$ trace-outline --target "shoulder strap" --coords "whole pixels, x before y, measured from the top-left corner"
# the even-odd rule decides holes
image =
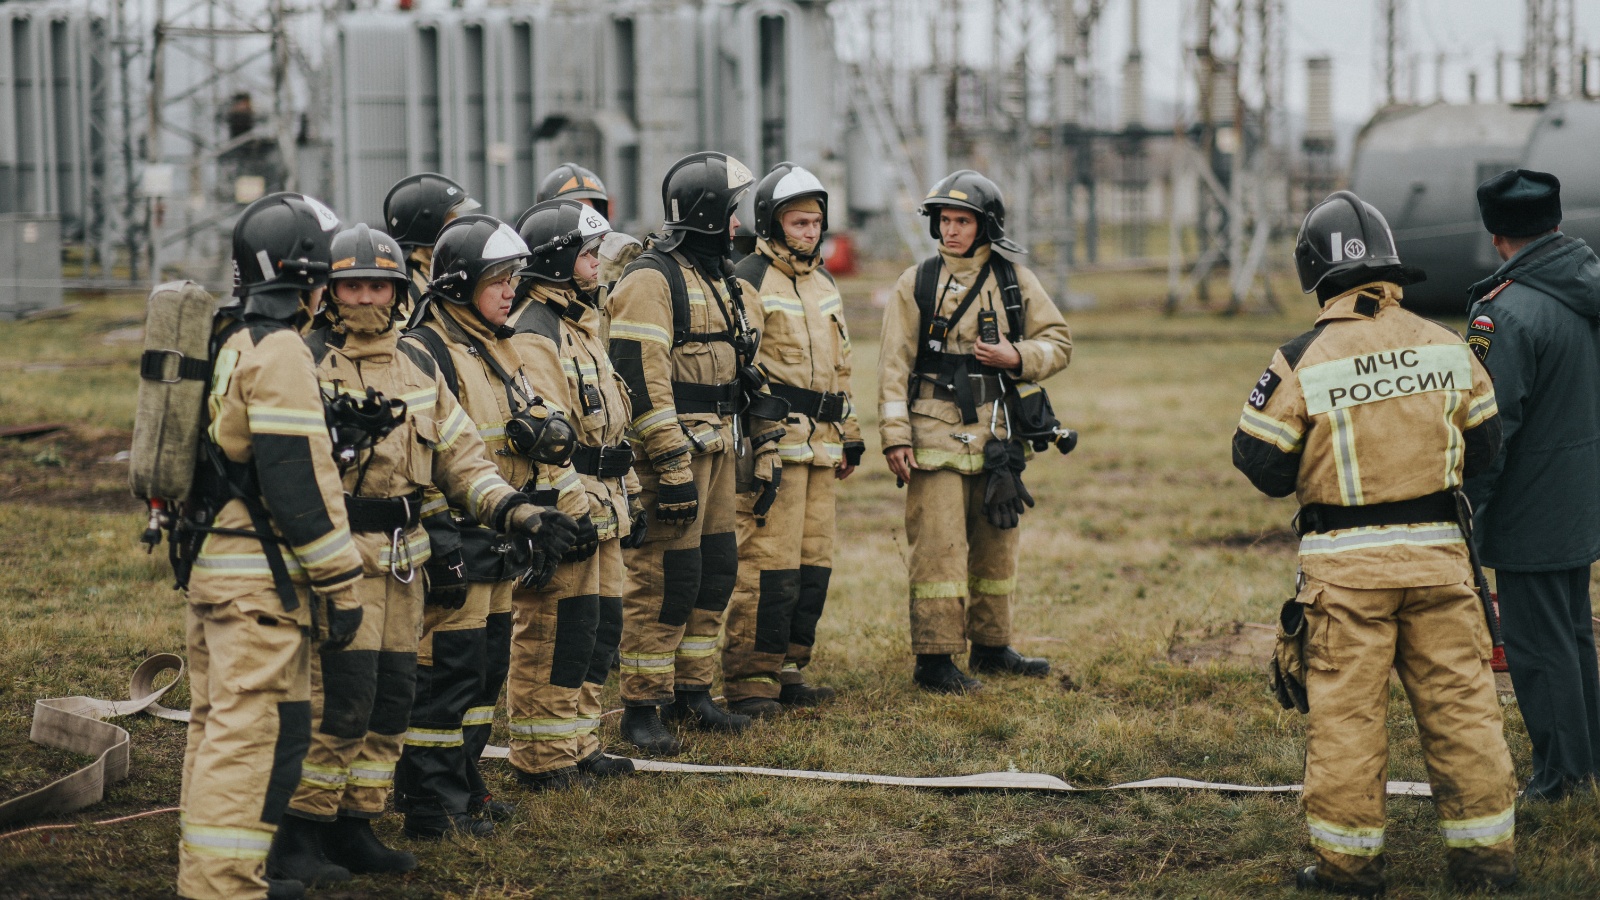
[[[1013,343],[1022,339],[1025,322],[1022,295],[1014,265],[1008,260],[992,252],[990,259],[1000,291],[1008,322],[1007,339]]]
[[[319,366],[325,359],[330,350],[330,331],[325,328],[319,328],[306,335],[304,339],[311,352],[315,364]]]
[[[1329,323],[1325,321],[1319,323],[1312,329],[1298,336],[1279,348],[1291,369],[1296,369],[1305,352],[1326,327]]]
[[[914,288],[914,295],[919,311],[921,322],[919,329],[919,335],[926,333],[929,322],[934,315],[936,307],[937,276],[941,266],[941,259],[937,255],[926,259],[918,265]]]
[[[516,332],[538,334],[558,343],[560,342],[560,315],[549,304],[530,298],[520,312],[513,326]]]
[[[772,259],[759,251],[745,256],[735,267],[734,272],[735,276],[749,282],[759,292],[766,274],[772,263]]]
[[[438,378],[438,365],[427,351],[412,341],[398,340],[397,347],[402,352],[420,369],[430,378]]]
[[[459,377],[452,358],[441,336],[434,330],[425,326],[420,326],[405,332],[403,336],[421,342],[428,350],[451,392],[459,398]]]
[[[674,259],[658,250],[652,248],[642,252],[624,271],[623,278],[637,269],[651,269],[661,274],[668,283],[671,299],[673,319],[673,346],[679,346],[686,342],[690,333],[690,313],[688,303],[687,286],[680,267]]]

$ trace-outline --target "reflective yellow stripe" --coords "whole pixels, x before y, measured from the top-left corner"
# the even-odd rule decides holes
[[[1441,522],[1416,525],[1372,526],[1308,534],[1302,538],[1299,551],[1301,555],[1321,555],[1391,546],[1444,546],[1464,544],[1459,525]]]
[[[274,831],[239,828],[204,826],[182,822],[181,827],[181,840],[185,849],[195,854],[213,857],[252,860],[265,860],[270,847]]]
[[[301,784],[310,788],[324,790],[340,790],[345,786],[349,776],[348,770],[340,767],[327,767],[303,762],[301,770]]]
[[[482,706],[469,709],[464,713],[462,723],[464,727],[471,727],[492,724],[494,712],[494,706]]]
[[[430,492],[425,498],[420,511],[420,517],[425,518],[440,512],[448,508],[448,504],[443,495]]]
[[[1311,844],[1316,847],[1347,855],[1373,857],[1382,853],[1384,831],[1383,827],[1371,828],[1358,828],[1341,826],[1309,816],[1307,820]]]
[[[780,667],[780,672],[788,673],[789,672],[798,673],[800,669],[799,665],[794,662],[786,662]]]
[[[472,421],[458,405],[439,427],[439,442],[433,445],[433,449],[439,451],[448,450],[472,425]]]
[[[520,718],[509,720],[508,729],[513,736],[530,740],[543,741],[561,740],[576,737],[579,731],[579,720],[558,718]]]
[[[919,467],[934,469],[950,469],[966,474],[976,474],[982,471],[984,459],[981,453],[975,454],[936,450],[913,449],[913,459]]]
[[[766,676],[752,676],[743,678],[724,679],[730,683],[739,683],[770,684],[775,685],[779,684],[778,680],[774,678]]]
[[[1359,463],[1356,457],[1354,423],[1348,408],[1335,408],[1329,414],[1329,421],[1332,428],[1331,441],[1340,492],[1344,506],[1362,506],[1365,501],[1361,483]]]
[[[405,745],[424,747],[454,747],[463,745],[463,735],[461,729],[433,729],[411,728],[406,733],[404,741]]]
[[[1445,844],[1449,847],[1456,848],[1487,847],[1511,839],[1514,835],[1514,808],[1509,808],[1502,812],[1489,816],[1470,819],[1456,820],[1441,819],[1439,823]]]
[[[1463,468],[1464,440],[1460,429],[1455,425],[1455,414],[1460,408],[1464,395],[1461,391],[1445,391],[1445,401],[1444,418],[1447,440],[1445,457],[1444,482],[1447,489],[1460,486]]]
[[[271,570],[264,555],[260,553],[230,554],[218,554],[209,552],[209,539],[195,563],[196,569],[245,575],[272,575]],[[305,576],[305,571],[292,555],[285,555],[283,559],[286,569],[292,578]]]
[[[642,436],[646,435],[671,424],[675,424],[677,416],[675,408],[671,407],[657,407],[633,419],[633,428]]]
[[[213,373],[208,406],[210,423],[207,429],[208,438],[214,443],[220,443],[219,427],[231,378],[240,357],[239,350],[231,348],[225,348],[220,350],[213,365]]]
[[[473,480],[468,486],[468,500],[475,518],[479,521],[487,521],[491,516],[493,510],[487,507],[488,492],[502,485],[510,487],[497,473],[488,473]]]
[[[1006,579],[985,579],[974,576],[969,578],[969,585],[972,593],[990,596],[1006,596],[1015,592],[1017,584],[1016,576]]]
[[[1249,435],[1272,445],[1286,453],[1298,452],[1301,448],[1304,432],[1290,425],[1264,415],[1246,405],[1243,411],[1238,429]]]
[[[887,401],[882,404],[880,410],[882,419],[908,418],[908,404],[904,401]]]
[[[563,474],[553,483],[552,487],[561,493],[568,493],[582,488],[582,481],[575,469],[567,468],[562,470]]]
[[[945,582],[910,582],[910,595],[912,599],[919,599],[952,598],[965,596],[967,585],[960,582],[949,581]]]
[[[1472,402],[1469,406],[1466,427],[1470,429],[1477,426],[1487,419],[1498,414],[1497,402],[1494,394],[1490,392]]]
[[[505,436],[505,422],[485,423],[478,424],[477,428],[480,438],[485,441],[500,440],[504,440]]]
[[[676,653],[660,653],[619,654],[619,668],[623,673],[634,674],[648,674],[652,672],[664,670],[671,671],[674,667]]]
[[[778,295],[761,295],[760,300],[764,311],[768,313],[781,312],[788,315],[801,317],[805,317],[805,310],[802,300]]]
[[[431,543],[424,529],[417,538],[408,538],[402,533],[399,558],[395,559],[393,553],[393,542],[384,544],[380,550],[378,564],[382,567],[387,568],[393,565],[402,569],[422,567],[431,557]]]
[[[314,411],[277,407],[258,406],[248,406],[247,417],[251,431],[260,434],[300,435],[313,436],[327,433],[326,418],[321,410]]]
[[[354,786],[380,788],[387,788],[392,785],[396,766],[394,762],[384,762],[369,760],[357,760],[351,764],[349,785]]]
[[[601,723],[600,719],[594,718],[580,718],[576,720],[577,726],[576,730],[578,735],[587,735],[592,734],[599,729]]]
[[[777,449],[780,460],[787,462],[808,462],[815,458],[815,454],[809,443],[791,444],[779,443]]]
[[[703,658],[711,656],[716,652],[718,644],[718,635],[690,635],[686,634],[680,642],[676,654],[680,658]]]
[[[294,555],[307,570],[330,560],[353,547],[353,540],[348,528],[337,528],[322,537],[307,544],[292,547]]]
[[[837,292],[823,297],[818,301],[820,311],[827,315],[842,316],[842,302],[841,297]]]
[[[671,334],[668,330],[651,323],[619,320],[611,322],[610,335],[612,340],[621,339],[655,343],[670,348],[672,344]]]

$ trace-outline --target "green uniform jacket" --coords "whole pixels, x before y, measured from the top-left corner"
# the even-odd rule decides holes
[[[1490,277],[1472,287],[1468,340],[1491,374],[1505,433],[1500,455],[1486,471],[1466,481],[1466,490],[1476,512],[1476,537],[1485,566],[1519,572],[1557,571],[1587,566],[1600,558],[1600,260],[1584,241],[1558,233],[1531,242]]]

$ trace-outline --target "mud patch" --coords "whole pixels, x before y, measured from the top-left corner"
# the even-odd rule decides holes
[[[1240,532],[1214,537],[1198,539],[1192,542],[1195,546],[1220,547],[1235,549],[1262,548],[1293,548],[1298,547],[1300,539],[1292,530],[1284,528],[1276,528],[1258,532]]]
[[[1251,668],[1265,668],[1272,655],[1276,637],[1276,626],[1262,623],[1232,622],[1224,625],[1174,634],[1166,655],[1166,661],[1173,664],[1194,667],[1217,664]]]
[[[131,433],[123,430],[73,425],[63,431],[30,440],[0,440],[0,502],[112,511],[138,510],[141,506],[129,492],[126,452],[131,444]]]

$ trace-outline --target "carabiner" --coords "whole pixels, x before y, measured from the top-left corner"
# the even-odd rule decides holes
[[[389,563],[390,574],[403,584],[409,584],[414,581],[416,574],[416,569],[412,562],[412,557],[408,538],[405,537],[403,528],[397,528],[392,532]],[[400,573],[397,561],[403,551],[406,573],[403,577]]]
[[[995,400],[992,408],[989,429],[992,438],[998,440],[1010,440],[1012,436],[1012,428],[1009,416],[1009,409],[1004,406],[1004,394]],[[1003,413],[1005,420],[1006,437],[1002,439],[997,432],[997,421]]]

